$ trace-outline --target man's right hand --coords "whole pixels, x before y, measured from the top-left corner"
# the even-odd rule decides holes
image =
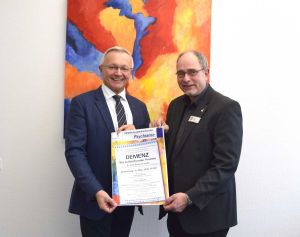
[[[163,128],[165,133],[167,133],[169,129],[169,127],[162,118],[155,120],[150,123],[149,125],[150,129],[152,127],[161,127]]]
[[[95,196],[99,207],[102,210],[108,213],[112,213],[115,209],[117,206],[117,204],[105,191],[101,190],[97,192]]]

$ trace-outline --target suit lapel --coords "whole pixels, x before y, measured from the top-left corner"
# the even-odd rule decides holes
[[[178,152],[183,148],[183,146],[188,139],[188,138],[195,129],[196,126],[199,126],[204,115],[207,112],[209,103],[210,101],[212,91],[213,91],[209,84],[203,100],[203,101],[198,104],[196,109],[192,112],[191,116],[194,116],[200,118],[200,120],[198,123],[194,122],[188,122],[186,128],[183,133],[179,143],[177,144],[177,148],[174,154],[173,153],[174,158]],[[176,134],[179,128],[180,124],[178,121],[177,127]],[[176,143],[175,142],[174,140],[172,144]]]
[[[170,134],[168,134],[166,135],[170,137],[170,140],[168,142],[168,152],[167,156],[169,159],[173,155],[175,155],[171,153],[173,152],[177,133],[179,128],[181,119],[185,108],[185,105],[183,101],[183,96],[182,99],[179,104],[180,105],[176,106],[176,112],[175,110],[173,114],[170,114],[169,121],[166,122],[170,125],[170,127],[174,128],[169,131]]]
[[[105,123],[107,127],[110,132],[114,132],[115,131],[111,116],[102,90],[101,87],[96,91],[95,100],[95,102],[97,107],[103,118],[104,122]]]
[[[199,126],[199,123],[201,123],[201,120],[204,113],[206,112],[207,106],[201,103],[201,105],[199,104],[196,109],[191,115],[196,117],[201,119],[200,120],[198,123],[194,122],[188,122],[185,129],[183,135],[182,133],[182,138],[180,139],[178,144],[177,145],[177,150],[176,148],[177,153],[181,150],[183,146],[187,140],[188,138],[195,129],[196,126]],[[176,153],[174,153],[174,157],[176,154]]]

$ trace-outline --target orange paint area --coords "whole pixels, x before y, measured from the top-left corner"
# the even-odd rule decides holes
[[[102,83],[98,76],[96,74],[87,72],[80,72],[74,67],[68,63],[66,61],[65,66],[65,88],[64,90],[65,98],[72,98],[75,96],[80,94],[94,89],[99,87]]]

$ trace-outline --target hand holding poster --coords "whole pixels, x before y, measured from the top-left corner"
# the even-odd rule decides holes
[[[148,129],[129,130],[118,133],[112,133],[112,182],[113,188],[112,195],[114,200],[120,205],[156,205],[163,204],[166,199],[169,195],[168,182],[164,136],[163,128],[150,128]]]

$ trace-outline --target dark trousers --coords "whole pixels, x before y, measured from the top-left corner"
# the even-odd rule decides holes
[[[200,234],[191,234],[187,233],[183,230],[176,214],[172,214],[170,213],[168,214],[167,225],[170,237],[226,237],[229,230],[229,228],[210,233]]]
[[[102,219],[98,220],[91,220],[87,218],[80,216],[80,225],[81,229],[82,237],[127,237],[129,236],[134,214],[134,207],[117,207],[112,214],[105,215]]]

